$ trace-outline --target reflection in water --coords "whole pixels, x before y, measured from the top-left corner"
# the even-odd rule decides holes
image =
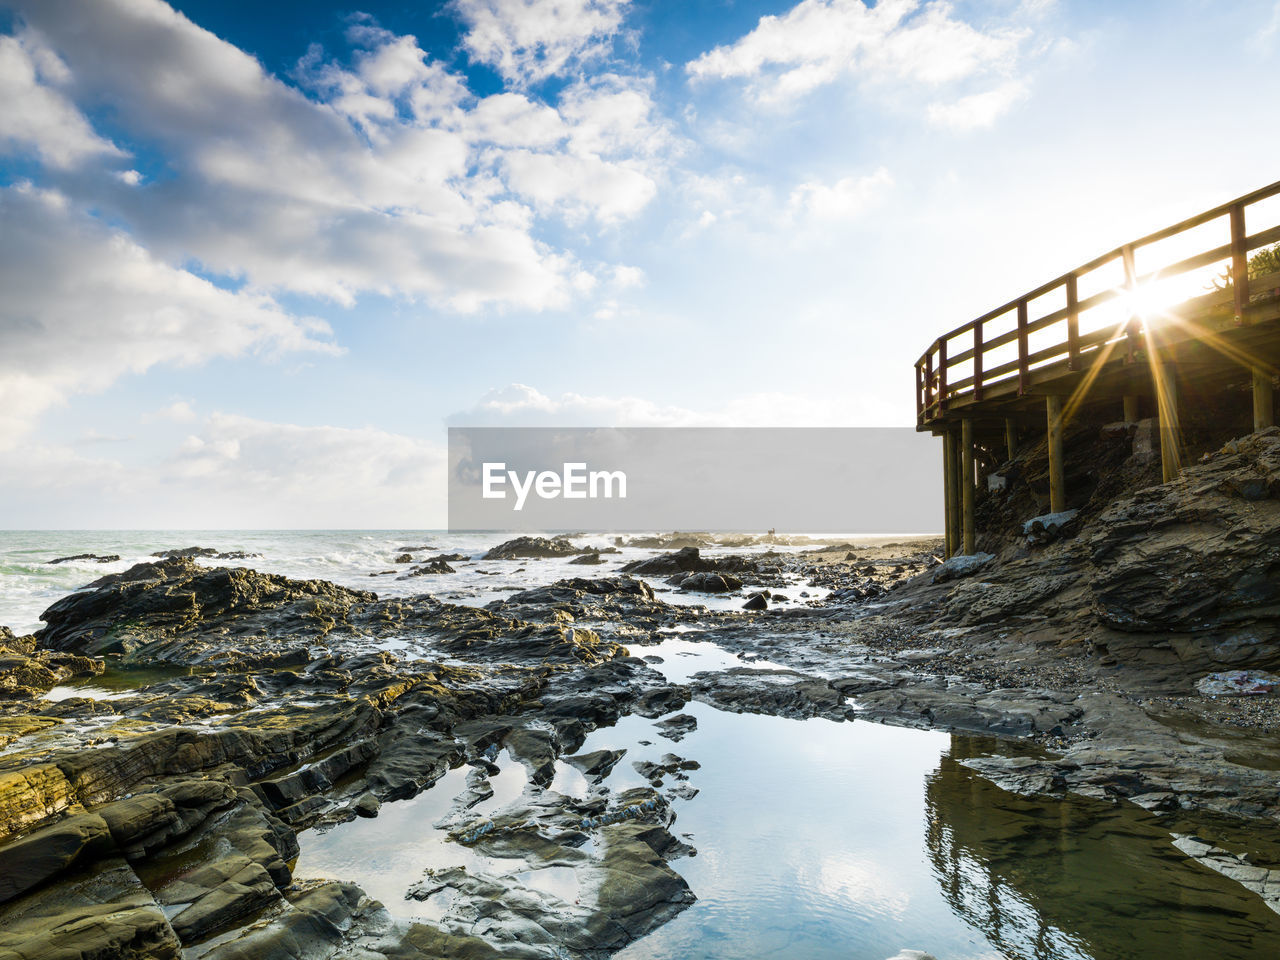
[[[956,762],[961,758],[995,752],[995,743],[979,738],[953,736],[950,753],[926,782],[926,843],[942,893],[957,915],[978,929],[1007,957],[1029,960],[1160,958],[1164,960],[1222,960],[1280,956],[1280,919],[1257,896],[1183,855],[1170,843],[1170,825],[1133,806],[1074,797],[1058,800],[1024,798],[1004,791]],[[1201,835],[1215,831],[1201,824]]]

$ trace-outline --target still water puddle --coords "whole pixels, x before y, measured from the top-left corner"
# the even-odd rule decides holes
[[[1009,795],[958,762],[1002,749],[995,741],[871,724],[729,714],[692,702],[679,711],[696,717],[698,726],[677,743],[663,737],[655,721],[632,715],[591,733],[580,751],[627,750],[602,785],[615,793],[648,783],[632,765],[674,753],[702,764],[687,774],[695,796],[671,801],[677,817],[671,831],[697,848],[697,855],[672,861],[699,899],[688,910],[616,955],[621,960],[762,960],[781,957],[809,960],[887,960],[906,950],[923,950],[942,960],[1194,960],[1280,956],[1280,919],[1257,896],[1183,855],[1172,845],[1169,828],[1139,808],[1079,798],[1044,800]],[[423,903],[405,899],[405,890],[430,870],[459,865],[572,901],[579,880],[573,868],[494,860],[449,840],[444,825],[467,790],[468,767],[459,767],[414,799],[383,805],[378,817],[302,834],[297,877],[336,877],[356,882],[400,919],[437,920],[449,908],[448,890]],[[674,638],[632,653],[662,656],[661,668],[675,681],[702,670],[755,665],[711,646]],[[491,797],[470,807],[466,820],[487,817],[536,790],[522,765],[502,754]],[[558,762],[549,790],[580,798],[599,787],[570,764]]]

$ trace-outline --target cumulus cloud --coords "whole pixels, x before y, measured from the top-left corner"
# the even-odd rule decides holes
[[[200,431],[189,435],[172,458],[160,468],[163,475],[187,491],[214,498],[218,510],[234,522],[246,515],[258,524],[306,527],[327,526],[336,518],[353,527],[410,527],[438,522],[443,515],[444,455],[441,449],[421,439],[378,429],[280,423],[216,412],[203,423]]]
[[[14,444],[41,411],[75,393],[101,391],[125,373],[140,373],[158,364],[192,365],[212,357],[241,355],[250,352],[337,351],[324,322],[291,315],[266,294],[222,289],[203,278],[160,261],[126,235],[80,213],[58,192],[21,186],[0,190],[0,369],[0,450]]]
[[[542,242],[536,234],[536,215],[611,222],[637,214],[656,193],[652,144],[643,122],[629,134],[619,128],[652,114],[647,88],[637,80],[571,87],[561,109],[512,92],[477,99],[461,77],[427,55],[412,36],[396,36],[364,17],[347,30],[356,52],[345,66],[315,48],[299,64],[295,87],[267,73],[254,58],[196,25],[159,0],[20,0],[20,44],[54,52],[66,69],[56,90],[37,78],[16,90],[37,115],[50,112],[41,98],[58,97],[68,110],[81,101],[107,105],[128,136],[165,156],[167,176],[148,181],[129,169],[114,169],[111,176],[57,181],[74,198],[123,220],[139,241],[169,263],[195,259],[207,269],[268,290],[286,290],[352,304],[365,292],[412,297],[465,312],[493,306],[541,310],[564,307],[580,288],[572,280],[582,269],[573,254]],[[46,146],[69,160],[111,148],[84,124],[69,144]]]
[[[871,7],[860,0],[803,0],[784,15],[762,17],[753,30],[732,44],[713,48],[685,66],[691,77],[747,80],[752,96],[761,101],[784,101],[851,74],[873,80],[900,80],[930,85],[953,84],[988,70],[1009,67],[1027,33],[1016,28],[979,29],[953,15],[952,5],[944,0],[882,0]]]
[[[934,124],[959,131],[989,127],[1012,107],[1026,98],[1029,93],[1024,82],[1011,81],[990,90],[965,96],[953,102],[931,104],[928,109],[928,119]]]
[[[490,66],[508,81],[523,84],[536,83],[564,73],[570,68],[608,54],[613,39],[620,29],[629,0],[454,0],[450,7],[466,26],[462,44],[473,61]]]
[[[847,425],[847,409],[827,397],[817,398],[775,391],[751,392],[731,398],[718,408],[699,411],[679,406],[660,404],[642,397],[590,395],[568,392],[553,398],[526,384],[514,383],[489,391],[475,406],[447,417],[447,425],[461,427],[501,426],[506,427],[548,426],[568,427],[795,427]]]
[[[0,113],[0,143],[33,150],[46,162],[60,168],[72,167],[90,157],[119,156],[123,153],[112,143],[96,134],[80,111],[53,84],[66,82],[69,75],[65,64],[50,51],[16,37],[0,36],[0,101],[6,105]]]
[[[281,423],[228,414],[215,414],[204,420],[171,453],[151,460],[139,471],[107,456],[85,456],[68,448],[25,442],[18,450],[24,468],[0,475],[0,526],[20,526],[34,515],[57,516],[61,525],[73,528],[330,528],[336,525],[355,528],[424,528],[441,526],[446,516],[444,450],[420,439],[377,429]]]
[[[791,192],[790,207],[793,212],[803,213],[818,219],[827,220],[853,219],[862,215],[892,186],[893,181],[887,169],[881,167],[872,174],[861,177],[845,177],[831,184],[813,181],[800,184]]]

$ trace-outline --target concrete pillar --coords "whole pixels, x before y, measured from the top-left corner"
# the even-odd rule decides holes
[[[1065,484],[1065,474],[1063,458],[1063,400],[1061,396],[1051,395],[1046,398],[1050,493],[1050,512],[1060,512],[1066,509]]]
[[[1252,376],[1253,411],[1254,431],[1256,432],[1274,425],[1275,421],[1274,412],[1272,380],[1270,374],[1258,368],[1253,368]]]
[[[1123,398],[1123,417],[1125,422],[1133,423],[1140,419],[1139,410],[1139,397],[1135,395],[1128,395]]]
[[[1017,423],[1015,419],[1006,417],[1005,424],[1007,455],[1009,460],[1013,460],[1016,454],[1018,439]]]
[[[1180,476],[1181,469],[1180,423],[1178,408],[1178,393],[1175,378],[1175,367],[1171,364],[1164,364],[1157,368],[1156,386],[1161,454],[1164,482],[1169,482]]]
[[[961,492],[963,519],[963,551],[966,555],[975,553],[975,526],[974,511],[975,505],[973,420],[965,417],[962,421],[961,440]]]

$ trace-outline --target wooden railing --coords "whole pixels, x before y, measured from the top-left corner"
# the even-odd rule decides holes
[[[1242,324],[1250,302],[1249,251],[1280,242],[1280,225],[1249,235],[1246,229],[1246,211],[1255,204],[1280,194],[1280,180],[1270,185],[1114,249],[937,338],[916,363],[917,419],[921,425],[939,417],[951,403],[961,400],[982,401],[985,392],[997,384],[1010,388],[1015,378],[1018,396],[1028,391],[1031,372],[1041,366],[1066,360],[1068,370],[1078,370],[1100,357],[1110,356],[1118,346],[1131,361],[1141,348],[1141,318],[1134,314],[1081,335],[1079,318],[1088,311],[1143,290],[1147,285],[1229,260],[1225,285],[1187,304],[1197,311],[1232,303],[1235,323]],[[1228,221],[1230,242],[1210,247],[1138,275],[1135,257],[1140,250],[1225,217]],[[1080,299],[1079,291],[1117,261],[1123,266],[1123,280]],[[1065,304],[1033,319],[1029,316],[1032,303],[1060,291]],[[1016,343],[1016,356],[987,368],[984,361],[991,352]],[[1030,337],[1046,331],[1058,331],[1052,344],[1031,350]],[[1279,273],[1253,280],[1254,290],[1280,287]]]

